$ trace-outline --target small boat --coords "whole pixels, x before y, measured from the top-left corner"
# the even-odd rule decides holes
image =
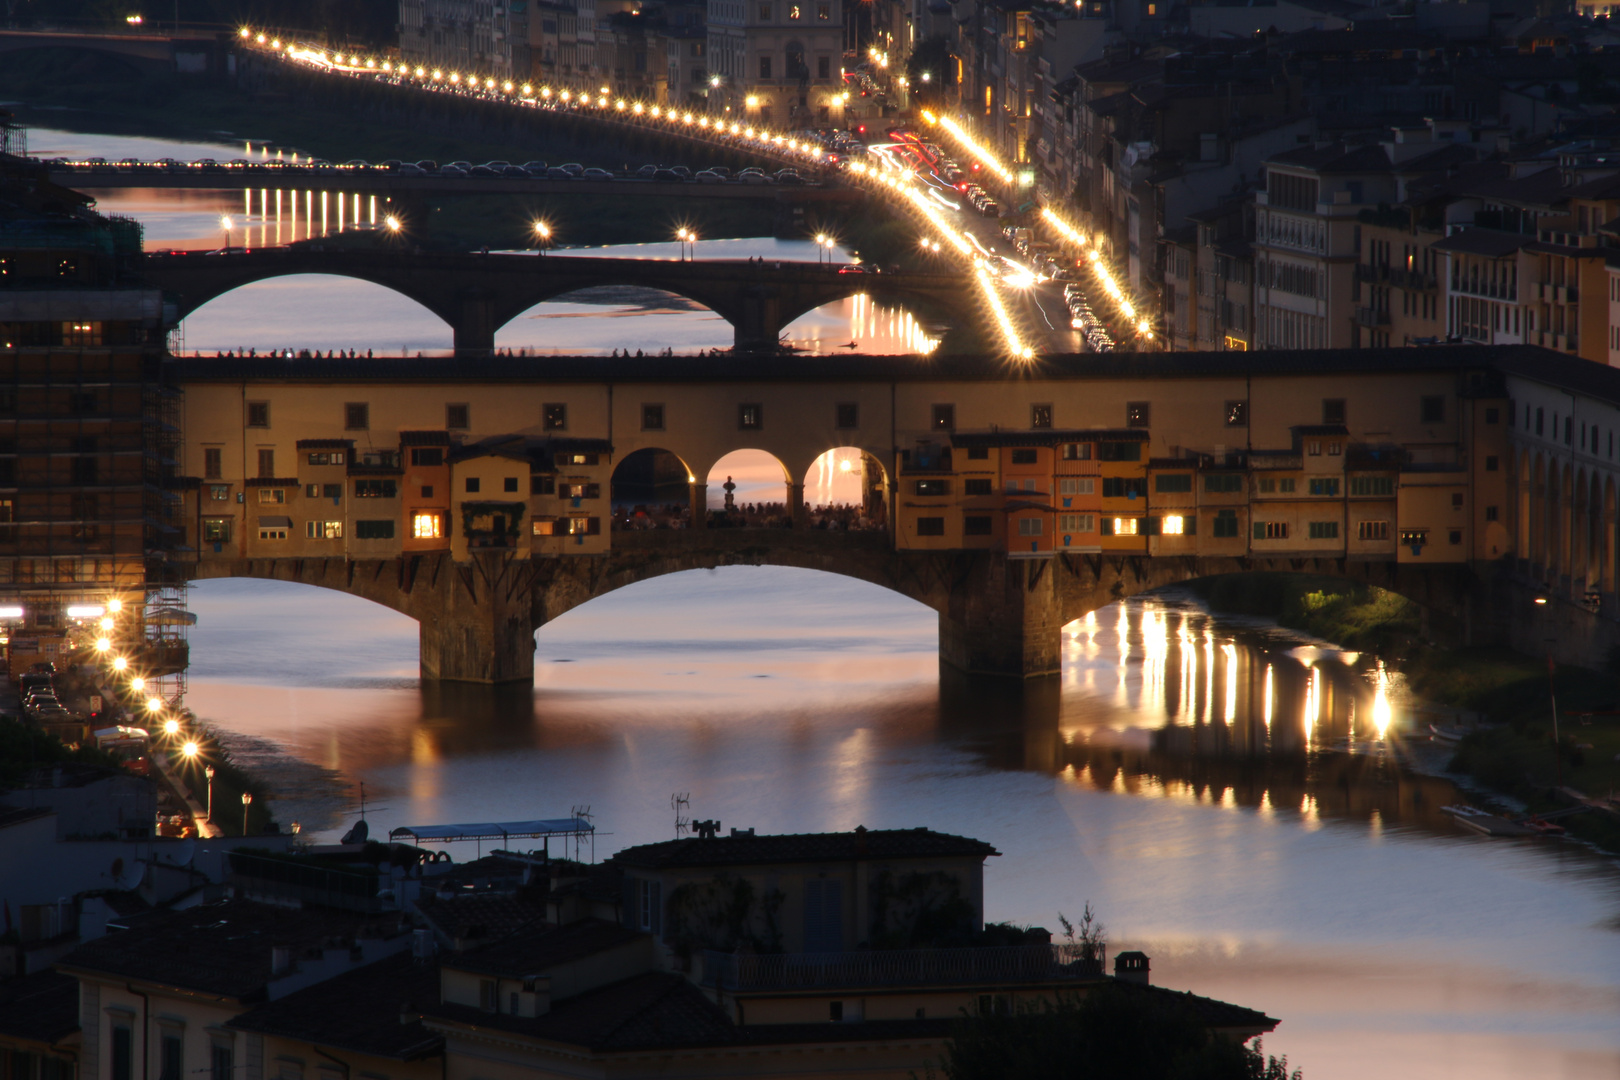
[[[1449,745],[1455,745],[1468,733],[1461,730],[1440,728],[1431,723],[1429,727],[1433,741]]]
[[[1450,814],[1456,823],[1472,831],[1489,836],[1520,836],[1537,835],[1536,831],[1522,824],[1493,813],[1466,805],[1450,805],[1442,807],[1443,812]]]
[[[1532,830],[1541,835],[1554,836],[1561,836],[1566,834],[1566,828],[1554,822],[1550,822],[1536,815],[1531,815],[1519,820],[1518,824]]]

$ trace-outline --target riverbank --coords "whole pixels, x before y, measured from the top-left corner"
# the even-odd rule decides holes
[[[1378,652],[1401,675],[1415,698],[1478,713],[1486,726],[1462,739],[1449,767],[1491,791],[1540,812],[1568,804],[1554,789],[1566,786],[1599,798],[1620,794],[1620,714],[1620,691],[1615,674],[1563,664],[1550,673],[1546,661],[1501,649],[1442,649],[1423,641],[1418,605],[1393,593],[1332,578],[1284,574],[1248,574],[1196,581],[1190,586],[1213,610],[1275,618],[1281,625],[1305,631],[1346,648]],[[1620,815],[1595,810],[1562,820],[1571,834],[1620,855]],[[1552,705],[1555,691],[1559,713],[1558,742],[1554,742]]]

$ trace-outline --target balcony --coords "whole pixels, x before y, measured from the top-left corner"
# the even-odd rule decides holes
[[[1356,323],[1361,326],[1372,327],[1387,327],[1391,324],[1389,313],[1383,309],[1371,307],[1357,307],[1354,314]]]
[[[1578,302],[1578,289],[1573,286],[1540,283],[1538,287],[1538,299],[1550,303],[1573,304]]]
[[[1102,946],[1091,947],[1089,959],[1085,954],[1086,947],[1078,944],[1045,944],[1007,947],[857,951],[833,953],[735,954],[709,950],[704,951],[703,985],[734,991],[836,989],[886,986],[983,985],[1094,980],[1103,977],[1105,953]]]
[[[1415,270],[1396,269],[1389,271],[1388,282],[1393,286],[1409,290],[1424,291],[1432,291],[1438,289],[1438,283],[1434,275]]]

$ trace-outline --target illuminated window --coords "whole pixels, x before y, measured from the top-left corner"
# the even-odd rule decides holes
[[[209,485],[209,493],[210,501],[228,501],[230,493],[230,485],[226,484]]]
[[[285,493],[284,489],[277,488],[273,489],[269,488],[260,488],[258,495],[258,500],[261,504],[268,503],[275,503],[279,504],[285,502]]]
[[[801,5],[793,4],[788,7],[788,18],[791,20],[797,20],[801,19],[802,15]]]
[[[306,539],[341,539],[343,535],[343,523],[339,521],[323,521],[311,520],[306,523]]]
[[[442,535],[442,517],[439,513],[417,512],[412,516],[412,538],[417,539],[439,539]]]
[[[230,542],[232,535],[232,518],[204,518],[203,523],[203,541],[208,542]]]
[[[102,344],[102,322],[63,322],[61,326],[63,344],[67,346],[98,346]]]
[[[570,535],[580,536],[585,535],[597,535],[600,531],[600,518],[594,517],[570,517],[568,521],[568,531]]]
[[[1103,531],[1104,535],[1127,536],[1134,536],[1139,534],[1139,524],[1138,519],[1129,517],[1110,517],[1102,519]]]
[[[1289,534],[1288,524],[1284,522],[1270,521],[1272,522],[1254,522],[1253,527],[1253,539],[1258,540],[1278,540],[1287,539]]]
[[[1181,516],[1172,515],[1164,517],[1162,523],[1162,535],[1184,535],[1186,531],[1186,519]]]

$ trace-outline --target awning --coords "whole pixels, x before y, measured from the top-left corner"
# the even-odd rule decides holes
[[[164,607],[151,610],[147,613],[145,621],[147,625],[175,625],[192,626],[197,624],[197,616],[193,613],[181,609]]]
[[[407,837],[417,842],[446,842],[470,840],[506,840],[516,838],[536,838],[590,834],[594,832],[594,826],[585,818],[574,817],[563,819],[548,819],[495,823],[471,823],[442,825],[398,827],[389,832],[390,840]]]
[[[258,527],[263,528],[292,528],[292,523],[291,518],[287,516],[262,516],[258,518]]]

